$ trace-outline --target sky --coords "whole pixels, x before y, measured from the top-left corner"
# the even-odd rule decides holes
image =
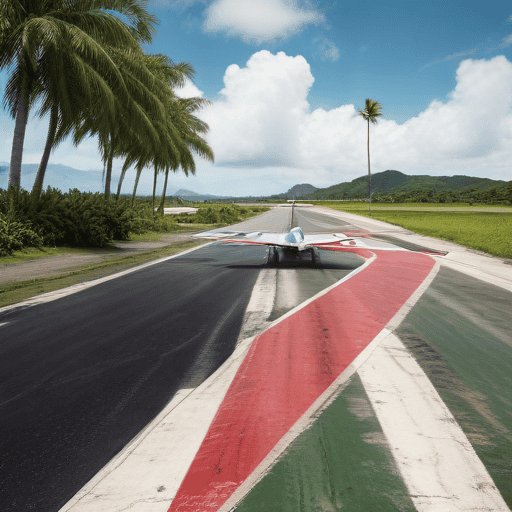
[[[399,0],[353,2],[329,0],[149,0],[147,9],[158,18],[157,33],[146,52],[167,54],[174,62],[190,62],[196,71],[194,82],[177,91],[182,97],[200,96],[211,101],[198,115],[211,126],[207,138],[216,156],[213,164],[196,157],[197,175],[186,177],[179,171],[170,177],[169,186],[213,195],[258,196],[285,192],[295,184],[306,183],[323,188],[367,174],[366,123],[358,114],[368,97],[382,104],[382,117],[370,129],[371,173],[392,169],[411,175],[466,175],[511,181],[512,175],[512,5],[509,1],[433,0],[426,2]],[[103,168],[95,139],[89,139],[76,149],[68,140],[53,152],[50,162],[96,172]],[[33,115],[28,125],[23,163],[39,163],[49,121]],[[0,110],[0,162],[9,162],[14,124],[6,110]],[[141,191],[150,192],[152,178],[149,170],[141,180]],[[114,164],[114,188],[122,165],[121,159]],[[4,90],[7,71],[0,73],[0,90]],[[132,170],[122,191],[130,192]]]

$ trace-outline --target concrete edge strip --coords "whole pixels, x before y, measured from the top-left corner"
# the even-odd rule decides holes
[[[250,476],[238,487],[227,501],[219,508],[217,512],[232,512],[253,487],[272,469],[280,456],[301,433],[312,425],[315,420],[336,398],[346,386],[352,376],[371,355],[384,339],[396,329],[432,282],[439,270],[440,265],[437,261],[427,277],[392,318],[387,325],[319,397],[285,435],[280,440]],[[333,288],[345,279],[329,288]],[[369,262],[375,260],[375,255]]]
[[[23,309],[40,304],[49,302],[78,292],[97,285],[126,275],[131,273],[148,267],[189,253],[196,250],[210,245],[215,242],[209,242],[186,250],[182,252],[145,263],[122,271],[111,275],[77,284],[73,285],[57,290],[38,295],[20,302],[0,308],[0,314],[10,311],[19,309]]]
[[[253,336],[239,341],[234,351],[218,370],[196,388],[180,391],[160,413],[124,447],[122,451],[112,459],[61,508],[61,512],[65,512],[72,509],[95,490],[112,472],[121,467],[128,458],[144,441],[158,425],[169,418],[173,413],[179,414],[179,408],[188,399],[199,399],[204,394],[208,399],[208,391],[228,373],[229,376],[219,392],[220,396],[216,397],[220,405],[229,387],[253,342],[261,333]],[[359,267],[335,283],[299,305],[282,316],[267,325],[265,331],[278,324],[301,309],[366,268],[377,258],[375,254]],[[182,478],[183,479],[194,457],[186,462]],[[207,421],[209,426],[214,416],[213,414]],[[350,374],[354,374],[355,368]],[[204,434],[208,431],[206,427]],[[350,371],[350,366],[346,371]]]

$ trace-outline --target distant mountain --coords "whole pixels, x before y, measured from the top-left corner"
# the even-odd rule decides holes
[[[289,189],[286,193],[282,194],[274,195],[271,196],[272,199],[293,199],[300,198],[309,194],[313,193],[319,189],[310,184],[298,184]]]
[[[422,175],[410,176],[395,170],[387,170],[380,173],[372,174],[372,190],[373,194],[384,193],[394,193],[409,192],[415,190],[432,190],[438,192],[450,191],[467,192],[473,189],[482,191],[498,185],[505,185],[505,181],[457,175],[451,177]],[[312,193],[305,195],[304,199],[338,199],[364,196],[368,195],[368,176],[362,176],[351,181],[316,190]]]
[[[185,189],[179,189],[174,193],[170,195],[178,196],[185,200],[198,202],[206,200],[225,199],[230,196],[217,196],[206,194],[202,194],[192,191]]]
[[[50,163],[45,176],[44,185],[45,190],[48,185],[59,189],[64,192],[76,188],[82,191],[99,192],[103,192],[103,186],[102,171],[87,171],[79,170],[63,165]],[[215,199],[217,196],[202,194],[188,190],[167,186],[167,196],[177,195],[185,199],[192,201],[203,201],[206,199]],[[22,164],[21,187],[27,190],[31,190],[39,164]],[[8,184],[9,164],[4,162],[0,162],[0,188],[6,189]],[[117,180],[114,180],[111,191],[115,194],[117,185]],[[143,187],[139,185],[140,195],[144,194]],[[128,187],[122,187],[125,191]],[[148,196],[152,192],[146,192]]]
[[[59,164],[49,164],[46,173],[44,183],[44,189],[49,185],[66,192],[70,189],[78,188],[78,190],[95,192],[102,191],[103,187],[102,182],[102,171],[87,171],[79,170]],[[27,190],[31,190],[39,164],[22,164],[21,187]],[[8,184],[9,164],[1,161],[0,166],[0,188],[6,189]]]

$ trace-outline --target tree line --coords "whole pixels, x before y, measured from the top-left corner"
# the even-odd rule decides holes
[[[174,91],[194,76],[194,69],[188,62],[174,63],[167,55],[145,53],[140,45],[151,43],[157,20],[146,8],[147,0],[1,0],[0,5],[0,69],[8,69],[8,79],[4,95],[4,103],[15,122],[8,183],[9,190],[19,191],[25,134],[30,111],[36,107],[39,117],[49,117],[49,126],[45,147],[31,192],[32,201],[36,204],[41,195],[47,165],[52,151],[67,137],[71,137],[76,146],[88,136],[96,136],[104,167],[104,198],[110,198],[113,158],[122,158],[124,162],[116,196],[120,196],[123,179],[130,168],[135,168],[136,175],[133,199],[142,171],[152,169],[154,182],[153,199],[156,193],[157,174],[165,175],[161,207],[163,208],[169,172],[195,173],[194,155],[213,161],[213,151],[203,138],[209,127],[195,115],[208,102],[201,98],[179,98]]]
[[[463,190],[448,190],[433,188],[421,188],[384,192],[376,191],[372,192],[372,202],[405,203],[464,203],[473,204],[477,203],[492,204],[512,204],[512,182],[502,184],[483,189],[474,187],[467,188]],[[300,199],[323,200],[368,200],[368,195],[364,193],[356,194],[352,192],[333,192],[322,194],[322,198],[317,195],[305,196]]]

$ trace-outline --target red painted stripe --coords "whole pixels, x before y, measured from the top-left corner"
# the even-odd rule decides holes
[[[253,471],[277,443],[333,381],[378,334],[428,275],[434,264],[432,258],[418,253],[382,251],[374,251],[378,258],[363,270],[261,335],[255,340],[232,383],[188,472],[168,512],[214,511],[218,509]]]

